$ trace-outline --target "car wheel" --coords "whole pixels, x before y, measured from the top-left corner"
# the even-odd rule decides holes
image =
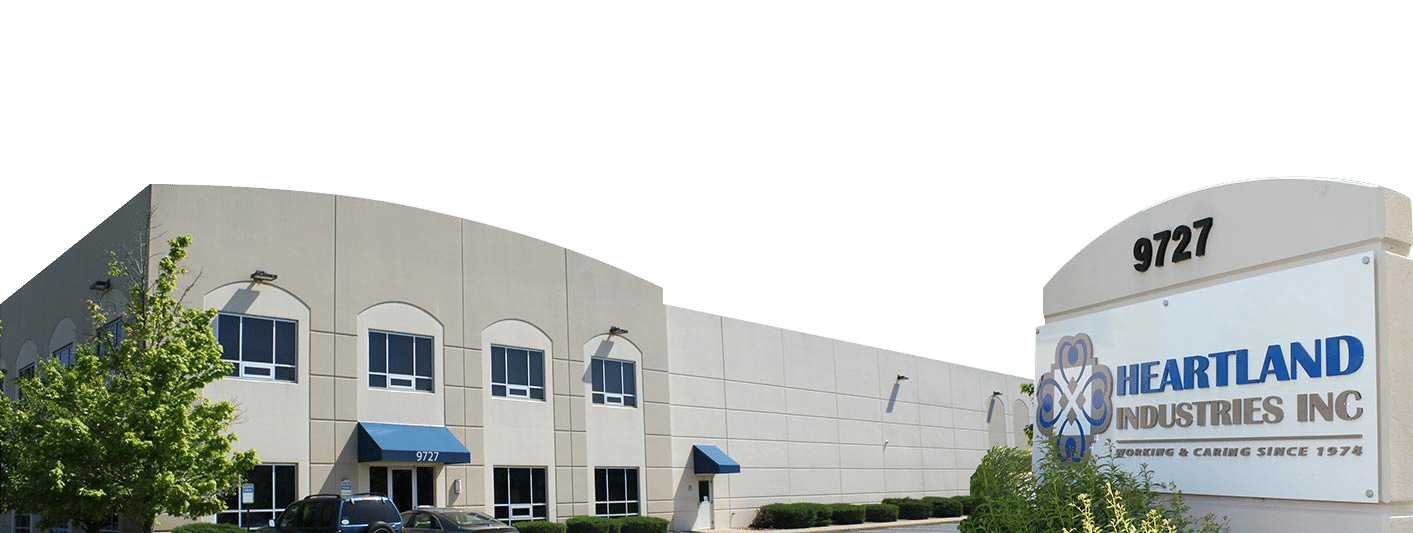
[[[365,533],[394,533],[392,527],[388,524],[381,521],[370,523],[365,529]]]

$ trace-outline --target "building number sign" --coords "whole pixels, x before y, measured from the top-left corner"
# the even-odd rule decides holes
[[[416,455],[416,461],[421,462],[435,462],[439,455],[439,451],[417,451],[415,455]]]
[[[1173,229],[1160,231],[1152,235],[1152,239],[1142,236],[1134,243],[1133,254],[1136,263],[1132,266],[1139,272],[1146,272],[1152,267],[1163,267],[1166,260],[1177,263],[1205,255],[1207,241],[1213,224],[1213,217],[1208,217],[1193,222],[1191,226],[1180,225]],[[1168,253],[1170,242],[1172,246],[1172,253],[1169,260]]]

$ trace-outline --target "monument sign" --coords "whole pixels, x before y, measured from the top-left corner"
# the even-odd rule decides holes
[[[1111,455],[1130,468],[1146,463],[1158,481],[1173,481],[1198,511],[1228,515],[1238,531],[1317,531],[1324,525],[1346,531],[1413,531],[1413,283],[1413,265],[1407,257],[1413,220],[1407,197],[1379,187],[1320,180],[1262,180],[1215,187],[1170,200],[1128,218],[1090,244],[1057,273],[1045,290],[1046,323],[1036,331],[1036,439],[1052,442],[1067,461],[1095,453]]]

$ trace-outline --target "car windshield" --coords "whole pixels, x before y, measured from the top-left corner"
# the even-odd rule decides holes
[[[480,513],[472,512],[465,512],[450,511],[441,513],[447,518],[453,521],[463,527],[503,526],[504,524],[489,516]]]

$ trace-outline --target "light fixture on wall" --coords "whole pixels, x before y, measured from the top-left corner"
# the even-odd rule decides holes
[[[272,274],[262,270],[257,270],[250,275],[250,279],[257,282],[268,282],[276,280],[279,277],[275,274]]]
[[[911,379],[909,377],[904,375],[898,374],[895,381],[899,382]]]
[[[457,479],[453,481],[452,490],[454,494],[462,494],[462,479]]]
[[[89,289],[97,291],[105,291],[110,290],[112,286],[111,279],[107,280],[99,280],[94,282],[90,284]]]
[[[999,397],[1003,394],[999,391],[993,391],[993,392],[988,403],[987,418],[986,417],[987,423],[990,423],[993,417],[994,409]]]
[[[630,331],[627,329],[616,326],[611,326],[608,333],[611,335],[625,335]]]

